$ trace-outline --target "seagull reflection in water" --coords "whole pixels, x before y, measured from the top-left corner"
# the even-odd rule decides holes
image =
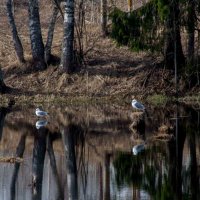
[[[145,142],[144,144],[140,144],[133,147],[132,149],[133,155],[139,155],[137,154],[145,150]]]
[[[37,129],[39,129],[46,126],[48,123],[48,121],[46,120],[39,120],[35,123],[37,124],[35,125]]]

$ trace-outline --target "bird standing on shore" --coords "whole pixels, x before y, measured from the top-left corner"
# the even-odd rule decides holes
[[[35,114],[39,117],[44,117],[48,115],[48,112],[44,111],[39,108],[36,108]]]
[[[132,107],[138,110],[144,111],[145,109],[144,105],[143,105],[135,99],[133,99],[131,105],[132,103]]]

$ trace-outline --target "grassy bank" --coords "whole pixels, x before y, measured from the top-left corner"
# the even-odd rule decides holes
[[[174,83],[174,72],[164,68],[159,63],[163,60],[162,55],[152,54],[148,52],[134,52],[123,46],[119,47],[112,39],[101,37],[101,33],[98,24],[86,24],[86,32],[87,38],[83,38],[83,50],[85,55],[84,59],[85,65],[78,68],[76,73],[69,75],[60,73],[58,63],[53,63],[56,65],[49,65],[45,71],[37,71],[34,67],[34,63],[31,62],[31,52],[29,34],[27,25],[28,21],[22,23],[21,18],[27,15],[27,10],[20,6],[16,12],[16,22],[18,27],[20,27],[19,32],[23,44],[26,62],[25,64],[19,64],[14,51],[10,29],[8,25],[7,18],[5,11],[0,13],[1,19],[1,23],[4,28],[4,32],[0,33],[0,40],[1,44],[0,51],[0,62],[4,75],[4,81],[11,89],[7,95],[0,95],[0,102],[6,104],[9,100],[14,98],[16,102],[25,104],[52,103],[59,103],[66,104],[71,103],[75,104],[103,102],[109,103],[130,104],[133,95],[138,99],[151,104],[162,105],[169,101],[172,101],[176,93]],[[190,90],[181,79],[178,83],[180,98],[180,102],[199,102],[200,90],[199,86]],[[62,36],[62,19],[58,18],[56,29],[55,29],[52,53],[59,60],[61,52]],[[41,8],[44,15],[41,21],[44,43],[46,39],[48,28],[48,19],[51,13],[46,11],[52,7],[47,8],[45,4]]]

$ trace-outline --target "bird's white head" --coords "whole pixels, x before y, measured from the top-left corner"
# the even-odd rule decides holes
[[[133,103],[137,102],[137,100],[135,99],[133,99],[132,102]]]
[[[39,111],[41,109],[37,108],[36,107],[36,111]]]

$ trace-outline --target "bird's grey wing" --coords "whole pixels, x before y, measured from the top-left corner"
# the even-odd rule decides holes
[[[41,115],[46,115],[46,112],[42,111],[38,111],[38,114]]]
[[[47,121],[45,120],[40,120],[35,123],[39,126],[42,126],[47,124]]]
[[[136,101],[135,106],[139,109],[144,109],[144,107],[141,103],[137,102]]]

